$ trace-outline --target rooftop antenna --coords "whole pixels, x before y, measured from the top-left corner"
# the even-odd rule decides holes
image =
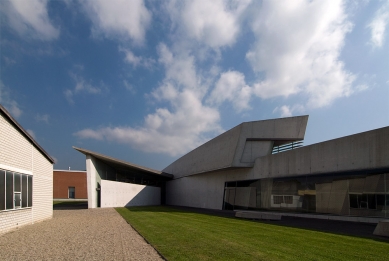
[[[70,166],[69,169],[70,171]]]

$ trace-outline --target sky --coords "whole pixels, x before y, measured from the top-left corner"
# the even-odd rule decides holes
[[[389,126],[389,0],[381,1],[302,0],[286,1],[216,0],[212,1],[74,0],[0,0],[0,102],[12,115],[56,161],[54,168],[85,170],[85,156],[74,150],[72,146],[83,148],[154,169],[161,170],[183,155],[207,141],[243,122],[303,115],[309,115],[304,146],[365,131]]]

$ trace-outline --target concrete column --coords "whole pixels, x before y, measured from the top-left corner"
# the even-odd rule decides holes
[[[96,208],[97,206],[97,195],[96,190],[97,186],[96,173],[96,169],[93,156],[89,155],[86,155],[86,159],[87,179],[88,201],[88,208]]]

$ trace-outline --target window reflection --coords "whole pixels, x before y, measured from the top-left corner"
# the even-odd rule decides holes
[[[239,209],[281,211],[332,214],[340,215],[363,216],[389,217],[389,174],[383,174],[363,175],[359,174],[337,175],[322,175],[267,179],[242,181],[225,182],[224,205],[224,209],[235,210]]]

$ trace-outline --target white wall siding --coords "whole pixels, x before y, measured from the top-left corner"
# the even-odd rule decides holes
[[[30,208],[28,209],[10,210],[8,211],[0,212],[0,234],[21,226],[26,225],[33,223],[32,216],[32,209]]]
[[[33,164],[33,210],[34,208],[33,217],[34,221],[38,221],[46,219],[51,218],[53,213],[53,165],[38,151],[34,147]]]
[[[0,165],[6,170],[15,169],[19,169],[21,173],[33,174],[33,204],[32,208],[0,211],[0,234],[21,226],[53,217],[52,216],[53,166],[49,160],[42,155],[40,151],[35,148],[29,140],[25,137],[0,113]]]
[[[32,146],[30,142],[16,129],[9,123],[7,119],[0,114],[0,164],[2,164],[13,167],[30,171],[32,171]]]

